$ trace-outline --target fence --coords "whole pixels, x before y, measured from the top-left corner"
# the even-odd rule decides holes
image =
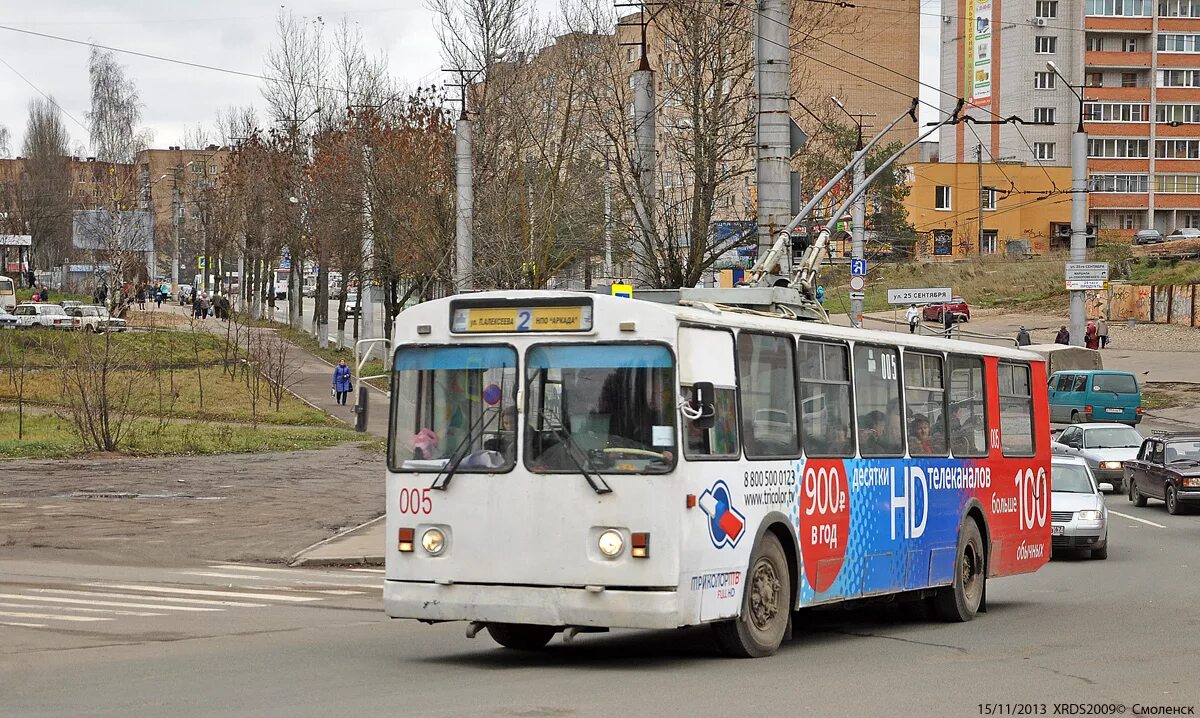
[[[1156,323],[1166,323],[1191,327],[1197,327],[1198,292],[1196,284],[1176,285],[1138,285],[1113,283],[1108,290],[1087,292],[1087,311],[1089,319],[1103,317],[1111,321],[1133,320]]]

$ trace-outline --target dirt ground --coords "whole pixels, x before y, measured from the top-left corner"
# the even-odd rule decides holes
[[[195,560],[245,560],[284,561],[296,552],[341,530],[380,515],[384,509],[384,465],[382,453],[347,444],[318,451],[169,458],[86,458],[75,460],[0,461],[0,552],[11,558],[49,557],[136,565],[172,565]]]

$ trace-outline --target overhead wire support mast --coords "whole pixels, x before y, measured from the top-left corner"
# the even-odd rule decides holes
[[[800,226],[814,209],[851,170],[856,163],[852,161],[833,176],[809,201],[789,223],[778,232],[776,240],[769,251],[758,259],[751,271],[751,284],[758,283],[770,268],[780,262],[785,252],[790,251],[791,241],[791,233]],[[907,117],[917,122],[918,98],[913,98],[910,108],[889,123],[861,149],[864,156],[881,141],[883,137]]]
[[[959,116],[966,102],[960,98],[955,108],[945,119],[930,125],[928,129],[882,162],[876,170],[866,177],[862,185],[855,188],[831,217],[816,239],[806,250],[799,267],[793,277],[792,284],[797,285],[806,299],[815,300],[815,289],[814,284],[818,268],[827,250],[830,235],[838,219],[857,198],[866,191],[875,180],[906,152],[942,127],[959,121]],[[799,215],[791,224],[798,225],[803,218]],[[911,112],[915,113],[915,103]]]

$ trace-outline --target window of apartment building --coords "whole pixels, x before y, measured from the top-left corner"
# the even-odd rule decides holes
[[[1126,38],[1122,40],[1122,52],[1138,52],[1138,42],[1136,38]]]
[[[1089,178],[1091,191],[1109,193],[1145,193],[1149,191],[1149,177],[1145,174],[1092,174]]]
[[[951,186],[935,186],[935,210],[952,210]]]
[[[1033,121],[1040,123],[1055,123],[1055,108],[1051,107],[1035,107],[1033,111]]]
[[[1176,34],[1164,33],[1158,35],[1158,50],[1162,52],[1183,53],[1193,53],[1200,52],[1200,35],[1194,34]]]
[[[1042,161],[1051,161],[1055,159],[1055,143],[1051,142],[1035,142],[1033,144],[1035,159]]]
[[[1121,87],[1126,88],[1133,88],[1139,86],[1139,73],[1135,72],[1123,72],[1121,75]]]
[[[633,63],[635,60],[635,48],[629,46],[626,51],[626,63]]]
[[[1057,18],[1058,4],[1057,0],[1038,0],[1035,4],[1035,18]]]
[[[1200,140],[1180,139],[1161,139],[1155,141],[1155,157],[1163,159],[1200,159]]]
[[[1131,213],[1119,213],[1115,215],[1115,222],[1117,227],[1121,229],[1136,229],[1136,215]]]
[[[1034,85],[1035,89],[1054,89],[1055,85],[1055,74],[1052,72],[1034,72]]]
[[[1200,70],[1189,69],[1185,70],[1180,70],[1173,69],[1169,70],[1157,70],[1158,87],[1200,87]]]
[[[1096,52],[1103,51],[1104,45],[1104,39],[1102,35],[1096,34],[1089,34],[1086,38],[1086,50]]]
[[[980,200],[982,203],[982,209],[995,211],[997,207],[997,198],[998,194],[996,189],[992,187],[984,187],[980,193]]]
[[[1052,54],[1056,52],[1057,36],[1039,36],[1035,38],[1035,53],[1040,54]]]
[[[980,239],[980,244],[979,251],[980,255],[994,255],[997,253],[998,237],[998,231],[985,229],[981,232]]]
[[[200,163],[190,163],[193,174],[204,174],[204,165]]]
[[[1103,74],[1099,72],[1089,72],[1085,74],[1085,85],[1088,87],[1103,87]]]
[[[1200,17],[1200,0],[1161,0],[1159,4],[1159,15],[1167,17]]]
[[[1149,105],[1140,103],[1085,103],[1085,118],[1090,122],[1146,122],[1149,118]]]
[[[218,168],[216,164],[208,164],[208,170],[209,174],[215,176],[218,172]]]
[[[1088,138],[1088,156],[1094,158],[1147,158],[1149,141],[1144,139],[1110,138]]]
[[[1200,175],[1170,174],[1157,174],[1154,179],[1155,191],[1161,193],[1178,193],[1193,194],[1200,193]]]
[[[1134,16],[1149,17],[1153,14],[1154,0],[1086,0],[1086,16]]]
[[[1191,124],[1200,123],[1200,105],[1194,104],[1160,104],[1156,106],[1157,123],[1170,123]]]
[[[1195,228],[1200,227],[1200,213],[1190,212],[1185,213],[1180,213],[1177,215],[1176,226],[1180,226],[1190,228]]]

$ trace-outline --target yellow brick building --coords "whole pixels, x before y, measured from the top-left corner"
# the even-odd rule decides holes
[[[1071,171],[1069,167],[1028,166],[1020,163],[930,163],[913,163],[908,169],[910,193],[905,201],[909,221],[918,233],[917,254],[922,257],[947,259],[981,255],[1020,256],[1043,253],[1069,244]]]

